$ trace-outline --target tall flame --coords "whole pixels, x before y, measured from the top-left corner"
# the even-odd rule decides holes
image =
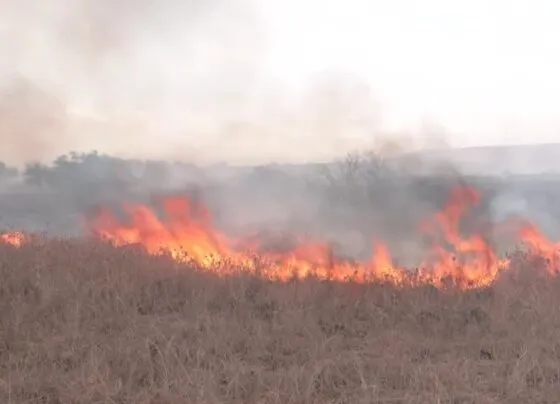
[[[557,275],[560,271],[560,242],[554,242],[546,238],[538,228],[534,224],[526,222],[522,227],[519,233],[521,241],[533,251],[537,252],[538,256],[544,259],[547,268],[550,273]]]
[[[271,279],[284,281],[294,278],[302,278],[310,275],[337,281],[353,280],[362,282],[383,281],[399,285],[431,284],[440,287],[450,283],[458,287],[467,289],[491,285],[502,273],[512,266],[508,258],[500,258],[488,239],[482,234],[462,235],[460,229],[461,221],[469,211],[479,203],[481,198],[476,190],[466,187],[459,187],[452,190],[443,209],[420,224],[419,231],[430,238],[431,245],[425,257],[417,268],[413,270],[396,265],[388,245],[382,242],[373,242],[373,253],[371,258],[365,262],[357,263],[335,257],[329,244],[321,241],[300,240],[298,244],[282,251],[267,249],[259,238],[231,239],[216,228],[208,209],[183,197],[164,198],[161,203],[166,216],[162,219],[148,206],[140,204],[126,204],[122,207],[130,219],[127,224],[115,217],[109,209],[103,209],[87,222],[92,234],[117,246],[136,244],[143,246],[149,254],[167,253],[175,260],[221,275],[245,271],[256,273]],[[553,242],[546,238],[535,225],[525,222],[517,231],[518,239],[531,253],[544,259],[546,269],[549,274],[556,275],[560,270],[560,243]],[[0,242],[19,247],[30,239],[21,232],[0,234]]]
[[[91,229],[95,235],[111,241],[114,245],[141,244],[151,254],[168,253],[174,258],[220,274],[233,271],[256,271],[272,279],[287,280],[294,276],[303,277],[312,274],[324,279],[341,280],[353,279],[358,281],[383,280],[397,284],[426,283],[441,286],[449,282],[463,288],[483,287],[494,282],[500,273],[508,269],[510,263],[508,259],[500,258],[485,237],[480,234],[462,236],[460,230],[461,220],[469,210],[480,202],[480,195],[475,189],[461,186],[451,191],[447,204],[442,210],[421,224],[420,231],[432,237],[432,247],[415,272],[395,265],[389,247],[381,242],[374,243],[372,258],[366,262],[356,263],[337,259],[328,244],[323,242],[303,242],[288,251],[278,252],[263,251],[257,241],[232,240],[214,227],[210,214],[206,209],[198,207],[199,212],[195,214],[195,208],[187,198],[172,198],[164,200],[165,219],[158,218],[154,211],[144,205],[129,205],[123,206],[131,219],[130,224],[124,224],[115,218],[108,210],[104,210],[89,222]],[[533,227],[524,227],[520,233],[520,238],[532,251],[547,256],[552,273],[558,267],[557,246],[549,241]],[[251,245],[251,250],[234,248],[239,245]]]

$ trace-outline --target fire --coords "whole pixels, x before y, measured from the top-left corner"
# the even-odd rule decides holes
[[[90,228],[95,235],[111,242],[116,246],[131,244],[141,244],[151,254],[168,253],[175,259],[222,275],[237,271],[256,272],[271,279],[286,281],[294,277],[301,278],[312,274],[320,278],[341,281],[352,279],[358,281],[387,281],[398,285],[411,284],[432,284],[440,287],[450,282],[462,288],[484,287],[493,283],[499,275],[509,267],[509,260],[499,257],[487,239],[481,234],[462,236],[460,230],[461,219],[480,202],[480,195],[476,190],[466,187],[459,187],[451,192],[447,203],[443,209],[420,225],[420,231],[431,237],[432,245],[425,258],[415,271],[395,265],[388,246],[381,242],[374,243],[372,257],[368,262],[358,263],[337,259],[326,242],[305,241],[286,251],[266,251],[257,240],[233,240],[215,228],[209,211],[203,207],[194,205],[186,198],[170,198],[163,201],[165,219],[160,219],[153,210],[144,205],[125,205],[124,209],[131,219],[129,224],[124,224],[108,211],[104,210],[89,222]],[[550,268],[560,268],[560,259],[557,255],[558,245],[549,242],[536,228],[525,226],[520,233],[520,240],[533,252],[544,255],[548,260]]]
[[[245,271],[258,274],[270,279],[283,281],[312,275],[324,280],[370,282],[389,282],[399,286],[429,284],[440,287],[452,284],[463,289],[476,288],[491,285],[500,275],[511,267],[509,258],[500,258],[486,235],[479,233],[464,236],[460,229],[462,221],[467,213],[480,202],[480,195],[476,190],[466,187],[460,187],[452,190],[443,209],[420,224],[419,232],[430,239],[430,244],[425,257],[414,270],[396,265],[389,247],[381,241],[373,243],[373,252],[371,258],[365,262],[354,262],[337,258],[329,244],[321,241],[299,240],[293,245],[281,250],[268,248],[261,237],[233,239],[217,229],[207,208],[184,197],[173,197],[161,199],[165,215],[162,219],[148,206],[140,204],[126,204],[122,207],[129,218],[128,224],[120,220],[107,209],[103,209],[96,215],[88,219],[87,223],[93,235],[110,242],[116,247],[134,244],[143,246],[149,254],[167,254],[177,261],[221,276]],[[553,242],[546,238],[535,225],[524,221],[515,231],[518,240],[533,256],[542,258],[547,272],[551,275],[557,275],[560,271],[560,243]],[[0,242],[18,247],[31,240],[28,236],[20,232],[0,233]]]
[[[525,223],[519,232],[521,241],[539,256],[545,260],[548,271],[552,274],[558,274],[560,271],[560,242],[553,242],[545,237],[535,225],[531,223]]]
[[[8,233],[0,234],[0,243],[3,243],[11,245],[15,247],[20,247],[26,240],[27,242],[27,236],[24,234],[20,232],[12,232]]]

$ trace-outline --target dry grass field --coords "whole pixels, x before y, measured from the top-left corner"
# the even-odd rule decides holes
[[[519,269],[490,288],[475,291],[439,290],[432,287],[401,289],[388,285],[335,284],[312,279],[279,284],[243,275],[222,279],[180,266],[163,257],[150,257],[134,248],[117,249],[95,242],[54,240],[27,244],[18,249],[0,244],[0,403],[209,403],[403,403],[480,403],[558,403],[560,399],[560,279],[538,278],[521,258]]]

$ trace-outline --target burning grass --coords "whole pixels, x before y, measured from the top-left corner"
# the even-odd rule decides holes
[[[163,219],[151,206],[139,204],[126,204],[122,207],[129,218],[121,219],[105,207],[85,221],[93,236],[109,241],[116,246],[139,244],[150,254],[167,254],[177,261],[190,264],[218,275],[230,275],[232,270],[236,272],[256,273],[270,280],[287,281],[294,277],[305,278],[311,274],[325,280],[346,281],[350,279],[364,283],[387,281],[399,286],[424,285],[445,286],[443,279],[465,289],[488,287],[504,272],[512,267],[510,260],[499,256],[498,252],[490,240],[489,234],[499,231],[513,234],[514,240],[526,247],[526,251],[546,258],[548,263],[544,269],[551,274],[557,273],[560,261],[559,244],[546,238],[534,224],[520,218],[499,223],[478,223],[479,228],[465,235],[461,228],[471,210],[479,204],[481,197],[476,189],[465,186],[451,188],[447,203],[438,211],[418,224],[418,234],[429,239],[425,257],[418,263],[412,277],[410,269],[396,264],[385,239],[373,240],[372,256],[365,262],[354,262],[335,257],[328,241],[294,238],[295,243],[288,248],[265,248],[262,237],[229,237],[214,225],[210,211],[202,203],[196,203],[183,196],[161,198],[160,202],[165,214]]]
[[[489,286],[473,290],[439,286],[399,287],[389,283],[332,282],[315,279],[281,282],[240,272],[225,278],[208,271],[196,270],[167,257],[151,256],[135,246],[116,248],[100,242],[81,240],[45,240],[40,238],[26,242],[18,248],[0,243],[0,403],[433,403],[534,403],[557,402],[560,392],[560,278],[540,269],[550,264],[520,253],[511,258],[510,269]]]

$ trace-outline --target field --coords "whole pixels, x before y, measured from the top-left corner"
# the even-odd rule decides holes
[[[201,184],[182,184],[184,167],[177,168],[180,180],[164,184],[172,166],[147,164],[147,179],[114,176],[133,172],[130,162],[92,154],[58,159],[53,166],[31,166],[22,173],[22,180],[3,184],[0,202],[0,300],[0,403],[87,403],[201,403],[308,403],[452,403],[558,403],[560,395],[560,243],[558,176],[465,177],[450,169],[434,176],[415,176],[389,170],[375,160],[349,160],[316,175],[314,167],[262,167],[205,179]],[[275,262],[262,277],[242,271],[240,267],[261,270],[260,262],[240,247],[252,245],[255,233],[260,256]],[[312,266],[328,277],[290,280],[290,265],[296,261],[301,276]],[[173,254],[178,248],[196,259],[194,264],[155,254],[159,248]],[[275,233],[311,236],[312,243],[274,237]],[[229,264],[218,268],[206,259],[215,255],[230,259]],[[44,232],[42,237],[21,239],[11,231]],[[405,286],[410,267],[420,266],[421,276]],[[527,248],[505,257],[511,242]],[[361,283],[373,272],[377,275],[374,283]],[[362,276],[347,282],[346,275],[357,272]]]
[[[188,268],[163,257],[148,256],[136,248],[117,249],[94,241],[39,240],[18,248],[0,244],[0,401],[4,403],[403,403],[554,403],[560,395],[560,279],[538,276],[533,264],[521,257],[515,260],[516,268],[486,289],[467,291],[431,287],[399,288],[389,285],[338,284],[310,279],[285,283],[275,282],[244,275],[222,278]]]

